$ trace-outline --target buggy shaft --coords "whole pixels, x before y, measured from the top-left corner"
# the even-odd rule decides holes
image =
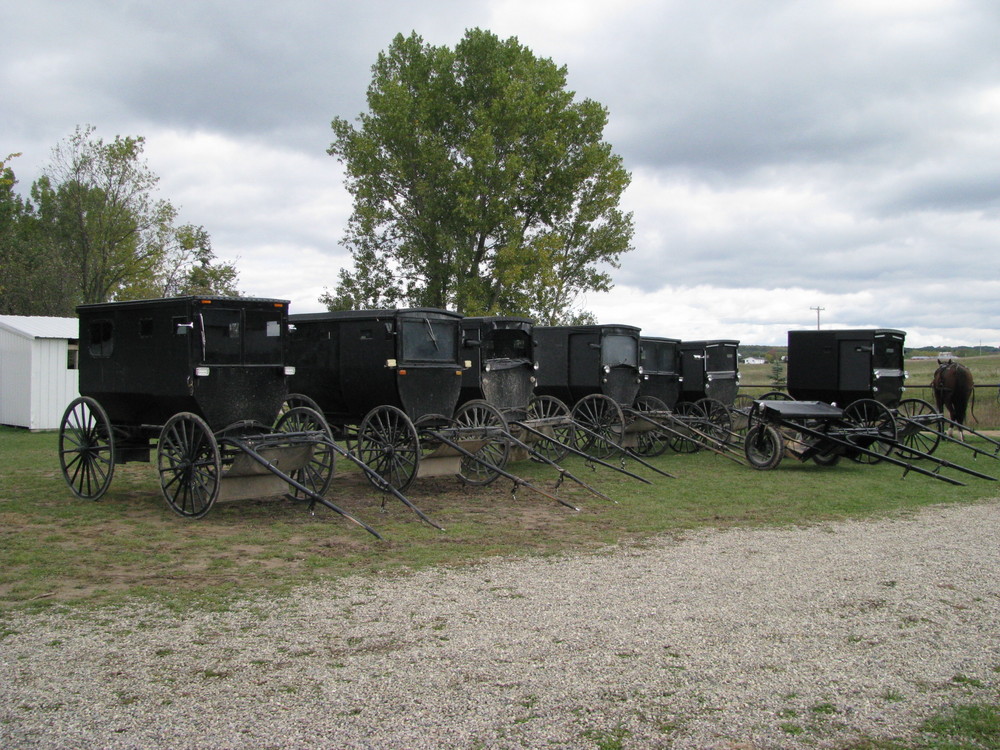
[[[567,444],[563,443],[523,422],[515,422],[513,423],[540,437],[551,443],[553,443],[582,458],[618,472],[647,484],[653,484],[649,480],[639,475],[632,473],[625,469],[604,461],[598,457],[592,456]]]
[[[291,486],[307,495],[314,502],[319,502],[347,519],[357,524],[382,541],[382,536],[372,527],[286,474],[244,442],[233,438],[224,438],[219,442],[231,444],[245,454]]]

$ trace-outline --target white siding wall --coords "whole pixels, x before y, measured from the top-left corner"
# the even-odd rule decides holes
[[[58,429],[63,412],[70,401],[78,395],[78,370],[67,370],[68,354],[68,343],[66,339],[32,339],[0,328],[0,424],[19,426],[34,429]]]
[[[33,349],[31,396],[31,429],[54,429],[60,426],[63,413],[68,403],[78,395],[78,370],[68,370],[68,341],[64,339],[35,339]]]
[[[0,424],[28,427],[30,423],[30,400],[31,340],[13,332],[0,329]]]

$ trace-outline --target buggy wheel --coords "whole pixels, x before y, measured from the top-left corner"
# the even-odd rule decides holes
[[[727,407],[720,401],[710,398],[703,398],[696,402],[705,414],[705,421],[702,430],[721,446],[725,446],[730,440],[732,429],[732,418]]]
[[[669,448],[669,436],[662,429],[652,428],[638,433],[637,438],[636,454],[646,458],[652,458],[663,454]],[[635,412],[644,413],[659,412],[666,416],[669,412],[667,405],[660,399],[650,396],[640,396],[635,400]],[[651,427],[647,423],[644,427]]]
[[[461,431],[470,431],[471,435],[463,434],[462,439],[483,440],[483,446],[473,453],[480,461],[467,456],[462,457],[460,478],[467,484],[476,485],[487,485],[501,476],[499,469],[504,469],[510,457],[510,444],[506,437],[508,426],[506,420],[498,409],[484,400],[474,400],[465,403],[456,411],[455,424]]]
[[[700,406],[693,402],[680,402],[675,406],[674,413],[676,417],[673,425],[676,432],[670,436],[669,445],[672,450],[678,453],[693,453],[698,451],[700,445],[692,432],[688,437],[685,430],[688,426],[700,429],[704,414]]]
[[[590,394],[576,403],[572,410],[573,421],[585,429],[576,430],[576,448],[585,453],[592,451],[595,456],[603,459],[612,455],[621,442],[625,427],[624,415],[619,405],[609,397],[599,394]]]
[[[334,474],[336,454],[332,445],[333,437],[329,427],[321,413],[314,409],[306,406],[293,406],[280,415],[274,427],[275,432],[282,433],[299,432],[322,433],[322,437],[311,442],[311,453],[309,459],[304,466],[291,472],[290,476],[315,494],[322,496],[327,492]],[[289,488],[293,491],[287,494],[294,499],[305,499],[307,495],[297,488]]]
[[[298,393],[291,393],[286,395],[278,414],[279,419],[284,414],[293,408],[298,407],[307,407],[321,414],[324,414],[317,402],[307,395]]]
[[[528,404],[528,422],[537,421],[541,424],[531,426],[557,442],[540,438],[531,446],[541,455],[556,463],[564,459],[569,453],[568,447],[574,445],[574,427],[569,407],[559,399],[551,396],[543,395],[533,397]],[[539,461],[538,457],[533,457],[534,461]]]
[[[793,400],[790,395],[782,391],[770,391],[760,396],[758,400],[764,400],[789,401]]]
[[[882,458],[891,454],[896,445],[897,429],[895,420],[887,407],[874,399],[860,399],[847,406],[844,410],[844,418],[850,422],[853,432],[849,434],[848,440],[855,445],[878,455],[860,453],[852,458],[859,463],[874,464],[880,462]]]
[[[359,459],[377,474],[378,479],[365,472],[366,477],[377,488],[384,491],[389,485],[400,492],[404,491],[417,476],[421,452],[419,438],[415,427],[407,415],[397,407],[385,405],[374,408],[365,416],[358,430],[356,451]]]
[[[731,428],[734,433],[741,437],[745,437],[749,430],[750,426],[750,417],[754,403],[754,399],[750,396],[746,394],[740,394],[735,397],[733,404],[730,408],[731,416]]]
[[[913,398],[900,400],[896,411],[898,438],[903,447],[898,448],[898,454],[903,458],[922,458],[911,451],[905,449],[909,448],[927,454],[933,454],[940,443],[944,427],[944,418],[931,404],[921,399]]]
[[[221,482],[222,464],[218,443],[208,425],[201,417],[189,412],[181,412],[171,417],[161,430],[157,448],[160,485],[163,496],[170,508],[179,515],[190,518],[200,518],[208,513],[218,496]]]
[[[115,449],[113,432],[107,414],[97,401],[88,397],[78,397],[72,401],[64,412],[59,432],[59,458],[63,476],[73,494],[82,499],[97,500],[106,492],[113,478],[115,463]]]
[[[783,458],[784,447],[783,440],[779,432],[769,424],[757,423],[751,427],[747,434],[744,449],[745,455],[752,468],[760,470],[769,470],[778,466]]]

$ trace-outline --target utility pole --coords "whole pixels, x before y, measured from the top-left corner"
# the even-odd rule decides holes
[[[810,310],[815,310],[817,319],[817,330],[820,330],[820,311],[825,310],[825,307],[818,306],[816,307],[810,307]]]

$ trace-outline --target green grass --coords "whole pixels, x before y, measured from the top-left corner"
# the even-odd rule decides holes
[[[514,471],[581,508],[577,513],[546,497],[502,479],[487,488],[465,487],[452,478],[416,480],[406,496],[447,530],[441,532],[424,523],[394,498],[386,501],[356,473],[339,465],[328,497],[377,529],[385,538],[381,542],[323,506],[310,515],[306,506],[277,498],[217,504],[206,518],[192,522],[173,515],[160,496],[152,465],[139,463],[118,466],[109,492],[99,502],[78,500],[67,489],[56,458],[57,434],[0,429],[0,608],[43,607],[62,602],[102,604],[130,596],[152,597],[172,607],[225,606],[234,598],[261,591],[280,593],[300,584],[356,573],[398,574],[432,565],[462,565],[493,556],[545,555],[596,550],[619,543],[640,543],[651,536],[710,526],[807,524],[914,510],[937,502],[973,502],[996,496],[997,485],[969,477],[967,487],[955,487],[911,473],[904,480],[898,467],[857,465],[846,460],[829,469],[787,458],[775,471],[758,472],[708,452],[691,455],[666,454],[651,463],[678,478],[663,478],[633,461],[628,468],[652,481],[649,485],[599,466],[595,471],[576,458],[564,462],[568,469],[618,502],[610,503],[567,481],[556,491],[553,470],[530,462],[514,464]],[[941,446],[937,454],[962,465],[974,464],[960,446]],[[1000,475],[1000,462],[981,457],[974,465],[980,471]]]

